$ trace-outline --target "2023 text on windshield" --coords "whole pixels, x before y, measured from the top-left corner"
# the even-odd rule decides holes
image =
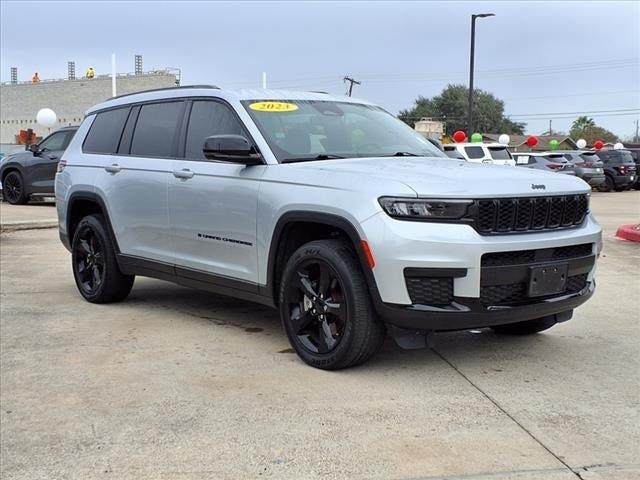
[[[300,161],[325,160],[340,158],[406,156],[424,156],[449,158],[432,144],[405,124],[378,106],[345,102],[305,100],[249,100],[241,102],[256,124],[279,162],[284,163]],[[277,104],[278,109],[268,109],[263,106],[271,104]]]

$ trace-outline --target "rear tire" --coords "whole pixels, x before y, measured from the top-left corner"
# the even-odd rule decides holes
[[[72,243],[72,267],[77,287],[82,296],[91,303],[107,303],[120,301],[127,297],[132,288],[135,277],[131,275],[125,275],[119,270],[112,241],[103,216],[98,214],[93,214],[83,218],[75,230]]]
[[[308,243],[299,248],[290,258],[285,267],[280,287],[280,312],[283,325],[292,346],[304,362],[319,369],[334,370],[355,366],[369,360],[382,346],[386,332],[385,326],[376,316],[370,298],[366,282],[355,253],[348,243],[340,240],[321,240]]]
[[[613,179],[610,175],[606,175],[605,178],[605,182],[601,184],[598,186],[598,190],[602,192],[612,192],[615,187],[615,183]]]
[[[549,316],[531,320],[510,324],[495,326],[491,327],[496,333],[511,335],[528,335],[537,333],[548,329],[552,327],[557,323],[555,315]]]
[[[25,192],[23,179],[21,173],[15,170],[9,172],[5,177],[2,183],[3,189],[3,196],[4,200],[13,205],[22,205],[27,203],[29,199]]]

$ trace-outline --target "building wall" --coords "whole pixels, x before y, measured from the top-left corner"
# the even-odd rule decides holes
[[[419,133],[425,137],[430,138],[441,141],[444,134],[444,123],[439,121],[424,119],[423,120],[417,121],[414,126],[415,131]]]
[[[0,144],[17,144],[15,136],[22,130],[32,128],[38,136],[45,136],[61,127],[80,124],[88,108],[111,97],[111,77],[106,75],[97,77],[91,80],[87,79],[50,81],[43,81],[39,83],[1,84],[0,89]],[[118,95],[151,89],[175,86],[176,75],[165,72],[117,76],[116,85]],[[42,108],[51,108],[58,116],[58,125],[51,128],[40,127],[36,122],[36,114]]]

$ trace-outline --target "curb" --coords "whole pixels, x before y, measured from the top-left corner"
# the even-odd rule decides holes
[[[616,237],[630,241],[635,242],[640,242],[640,229],[636,225],[631,224],[627,225],[623,225],[619,227],[616,233]]]
[[[7,222],[0,225],[0,232],[3,233],[21,230],[46,229],[52,228],[56,228],[58,224],[57,220],[53,220],[49,221],[29,221]]]

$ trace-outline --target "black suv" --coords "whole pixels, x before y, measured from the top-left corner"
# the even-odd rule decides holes
[[[11,204],[25,204],[32,195],[53,195],[55,176],[59,159],[78,129],[77,125],[59,129],[38,143],[26,146],[26,151],[13,154],[3,158],[0,162],[0,180],[2,184],[2,191],[4,200]]]
[[[640,190],[640,175],[639,177],[640,169],[640,148],[629,147],[624,150],[629,151],[636,165],[636,179],[632,186],[635,190]]]
[[[637,178],[636,165],[630,151],[621,149],[619,150],[601,150],[597,152],[598,157],[601,159],[604,165],[605,179],[605,183],[598,187],[600,191],[609,191],[613,190],[620,191],[624,190],[630,187],[635,183]]]

